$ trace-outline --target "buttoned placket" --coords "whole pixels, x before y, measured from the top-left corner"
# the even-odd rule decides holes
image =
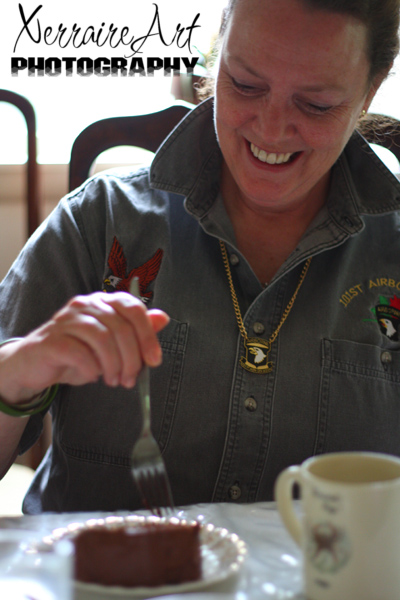
[[[277,341],[272,344],[269,359],[275,364],[271,373],[257,374],[247,371],[240,366],[240,359],[244,354],[243,339],[238,331],[235,370],[231,393],[230,411],[224,452],[214,492],[213,501],[230,501],[251,502],[256,500],[260,480],[268,454],[272,423],[274,387],[277,374],[278,345]],[[246,330],[251,338],[254,334],[267,340],[279,322],[284,306],[287,277],[264,290],[255,279],[254,275],[246,263],[236,252],[232,251],[228,256],[232,272],[242,285],[237,287],[249,292],[240,304],[251,304],[244,315],[242,315]],[[241,295],[238,288],[237,293]]]
[[[300,272],[296,269],[296,280],[293,279],[293,269],[303,263],[312,254],[319,253],[344,243],[350,235],[355,235],[363,229],[364,225],[359,213],[360,201],[353,186],[350,167],[347,161],[352,159],[353,146],[364,145],[364,151],[368,153],[368,147],[356,136],[349,142],[348,157],[340,157],[332,180],[331,197],[313,225],[313,231],[304,236],[292,256],[282,267],[280,274],[263,290],[247,262],[233,246],[234,233],[223,210],[216,215],[218,184],[213,178],[219,177],[219,166],[217,153],[210,152],[213,140],[203,134],[200,139],[201,146],[207,149],[207,161],[203,164],[202,179],[188,181],[186,172],[179,166],[180,173],[185,173],[179,192],[187,188],[186,209],[200,221],[206,233],[224,241],[228,251],[236,254],[238,265],[233,265],[236,259],[231,255],[231,266],[240,282],[236,290],[241,304],[243,320],[249,336],[254,334],[267,340],[277,326],[289,299],[285,293],[289,287],[293,291]],[[284,377],[279,374],[278,354],[281,337],[277,338],[272,345],[269,358],[275,365],[271,373],[261,375],[247,372],[240,366],[239,361],[244,352],[243,340],[238,331],[235,362],[232,382],[226,440],[213,496],[213,501],[252,501],[257,499],[257,490],[269,468],[268,455],[273,424],[272,420],[274,408],[273,403],[274,392]],[[368,185],[368,194],[374,198],[380,190],[372,194],[373,178],[365,184],[366,177],[363,173],[363,185]],[[184,155],[186,161],[191,160],[186,147]],[[207,107],[205,102],[198,110],[206,112]],[[170,165],[168,165],[168,177],[170,180]],[[270,464],[277,459],[271,456]],[[383,358],[383,363],[387,365],[387,358]],[[264,327],[264,333],[257,333]]]

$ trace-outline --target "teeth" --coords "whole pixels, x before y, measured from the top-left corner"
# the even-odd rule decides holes
[[[261,162],[265,162],[272,165],[275,164],[280,164],[288,162],[293,153],[267,153],[266,151],[259,148],[252,143],[251,144],[251,150],[254,156],[258,158]]]

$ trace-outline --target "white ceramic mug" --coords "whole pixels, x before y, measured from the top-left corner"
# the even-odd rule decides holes
[[[278,476],[275,487],[275,495],[279,511],[286,528],[302,550],[303,560],[304,591],[307,598],[314,600],[400,600],[400,459],[391,455],[358,452],[322,454],[311,458],[301,465],[287,468]],[[295,484],[299,485],[301,501],[297,508],[293,498],[293,488]]]

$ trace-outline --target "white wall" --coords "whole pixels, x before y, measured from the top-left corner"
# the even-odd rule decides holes
[[[3,278],[26,241],[26,209],[25,192],[26,170],[25,165],[0,165],[0,280]],[[67,192],[67,165],[39,165],[40,194],[42,209],[41,215],[43,219],[51,211],[58,201]]]
[[[22,248],[26,240],[26,208],[25,191],[26,169],[25,165],[0,165],[0,282],[4,277],[8,270]],[[46,165],[40,164],[39,169],[39,191],[42,210],[41,214],[42,220],[46,217],[68,191],[68,165],[60,164],[52,164]],[[106,169],[115,167],[117,163],[121,165],[128,164],[137,168],[150,162],[152,154],[146,151],[134,148],[125,149],[121,147],[103,153],[98,164],[94,166],[93,173]]]

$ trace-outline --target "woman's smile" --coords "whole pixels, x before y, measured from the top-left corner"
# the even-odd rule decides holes
[[[293,158],[296,153],[292,153],[288,152],[287,153],[279,152],[270,152],[266,151],[251,143],[250,145],[250,149],[252,153],[260,162],[269,164],[270,165],[282,164],[286,164]]]
[[[299,0],[239,0],[224,36],[219,59],[215,104],[215,124],[219,142],[227,169],[227,180],[230,195],[234,191],[235,201],[254,210],[265,212],[315,205],[316,212],[325,201],[326,186],[331,168],[347,144],[362,109],[366,107],[374,94],[368,90],[369,65],[366,55],[366,29],[363,24],[347,15],[309,9]]]

